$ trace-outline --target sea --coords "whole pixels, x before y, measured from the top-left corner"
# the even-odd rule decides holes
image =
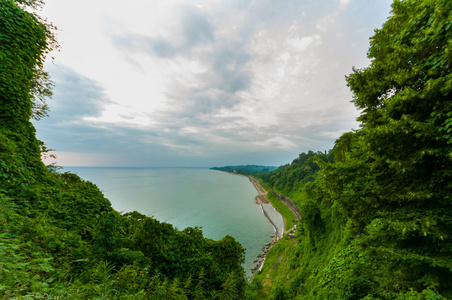
[[[203,168],[135,168],[113,167],[64,167],[64,171],[68,171],[78,174],[81,178],[95,183],[110,201],[114,209],[121,212],[137,211],[146,215],[151,216],[160,221],[169,223],[180,230],[190,227],[201,227],[204,237],[219,240],[227,235],[234,237],[246,250],[244,268],[248,277],[263,246],[271,241],[270,235],[274,235],[274,228],[263,213],[261,206],[255,203],[256,190],[247,177]]]

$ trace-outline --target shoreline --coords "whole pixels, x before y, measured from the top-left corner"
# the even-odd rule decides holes
[[[251,268],[251,274],[247,281],[251,281],[253,278],[255,273],[261,270],[263,267],[267,253],[272,247],[279,239],[283,238],[286,232],[285,227],[285,220],[283,216],[278,209],[274,207],[272,203],[267,199],[268,192],[261,186],[257,180],[250,176],[245,175],[231,172],[223,171],[229,174],[238,176],[247,177],[253,185],[258,193],[259,194],[255,197],[255,201],[261,208],[262,212],[274,229],[274,234],[269,236],[272,238],[271,242],[264,245],[261,249],[262,252],[257,255],[257,259],[254,261],[255,267]],[[272,210],[282,219],[282,223],[279,231],[278,226],[274,223],[276,222],[272,217],[266,210]],[[293,231],[293,228],[288,231],[287,232]]]
[[[249,176],[248,177],[250,181],[254,186],[258,193],[258,194],[255,198],[256,204],[262,205],[261,206],[262,210],[264,214],[269,221],[275,229],[276,233],[280,233],[278,238],[282,238],[285,233],[285,221],[281,213],[273,205],[268,199],[267,201],[267,196],[268,192],[253,178]],[[267,204],[275,211],[280,215],[283,221],[282,227],[281,227],[279,231],[278,228],[275,224],[275,222],[267,212],[264,207],[265,204]]]
[[[248,175],[250,181],[258,192],[258,194],[255,198],[256,204],[260,205],[263,213],[268,220],[274,228],[275,234],[271,236],[272,240],[270,243],[268,243],[262,247],[263,254],[258,254],[257,259],[253,262],[257,265],[251,269],[251,275],[248,281],[252,280],[255,273],[261,270],[264,264],[267,253],[271,248],[278,240],[284,236],[285,232],[285,223],[284,219],[282,215],[267,199],[267,192],[255,179]],[[283,222],[282,226],[279,231],[278,228],[275,223],[275,222],[267,212],[265,208],[269,208],[274,210],[282,217]]]

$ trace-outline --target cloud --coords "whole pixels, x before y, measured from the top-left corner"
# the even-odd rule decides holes
[[[340,4],[341,8],[345,8],[351,1],[352,0],[340,0]]]
[[[183,42],[182,46],[191,48],[199,44],[208,43],[212,42],[214,39],[214,28],[207,15],[201,11],[198,7],[190,6],[187,5],[182,7],[181,20],[180,22],[181,32],[180,32],[183,38]]]
[[[51,117],[36,123],[38,135],[49,147],[66,153],[64,163],[69,165],[69,158],[78,163],[112,165],[153,166],[205,166],[255,163],[268,165],[287,163],[303,151],[329,149],[340,134],[358,126],[355,119],[359,113],[350,102],[352,96],[345,83],[344,76],[350,73],[352,66],[365,66],[368,37],[386,16],[390,0],[372,3],[342,0],[304,1],[248,0],[220,1],[169,1],[164,3],[136,0],[131,4],[120,2],[113,4],[99,0],[82,23],[62,16],[71,12],[58,10],[59,20],[68,31],[62,33],[63,48],[50,72],[56,84],[54,99],[50,101]],[[47,5],[62,8],[60,0],[48,0]],[[84,39],[89,36],[89,48]]]
[[[65,151],[84,150],[84,145],[92,141],[101,142],[105,137],[103,130],[84,120],[90,117],[96,118],[101,116],[106,106],[112,103],[105,95],[104,90],[101,84],[77,73],[65,66],[48,65],[47,68],[50,73],[55,84],[52,99],[48,101],[50,108],[50,117],[42,120],[36,123],[38,130],[38,138],[45,140],[51,149],[59,145],[59,150]]]
[[[129,34],[125,35],[112,35],[111,37],[115,45],[125,50],[132,52],[138,52],[142,53],[155,55],[162,58],[168,58],[172,57],[176,55],[176,51],[175,46],[168,41],[162,38],[152,38],[147,36],[136,34]]]
[[[287,148],[293,148],[297,146],[294,142],[288,140],[282,137],[278,136],[279,137],[274,137],[269,139],[262,142],[255,142],[256,145],[267,147],[275,147],[284,149]]]
[[[207,15],[203,13],[199,8],[187,5],[179,8],[178,12],[179,16],[175,16],[173,20],[178,20],[178,24],[169,37],[153,36],[152,33],[147,35],[130,32],[125,32],[116,25],[116,32],[108,33],[114,45],[131,53],[135,53],[155,55],[160,58],[172,58],[179,55],[188,55],[197,46],[210,43],[214,40],[214,30],[213,26],[209,21]]]
[[[104,88],[97,82],[81,75],[66,66],[54,66],[49,69],[56,84],[54,95],[54,99],[50,101],[51,111],[51,117],[36,123],[38,138],[43,139],[50,148],[55,149],[58,163],[65,165],[145,165],[165,165],[172,164],[193,166],[201,164],[203,159],[207,159],[209,165],[213,163],[212,157],[219,153],[217,144],[211,144],[215,142],[224,145],[228,143],[227,139],[219,139],[214,132],[208,129],[208,124],[212,124],[211,120],[198,120],[193,127],[188,127],[183,118],[176,123],[177,117],[173,115],[167,122],[162,119],[158,126],[137,127],[127,123],[115,123],[104,121],[98,117],[103,114],[106,106],[115,104],[105,96]]]
[[[80,120],[84,117],[90,116],[95,117],[99,116],[103,110],[104,106],[110,102],[103,93],[103,89],[101,84],[77,73],[65,66],[57,66],[48,64],[46,68],[52,75],[52,79],[55,84],[55,88],[53,92],[55,99],[71,99],[64,102],[50,100],[52,107],[50,114],[51,118],[46,120],[53,122],[64,122],[69,119],[76,120]]]
[[[326,15],[318,20],[316,26],[319,31],[323,32],[328,31],[331,26],[336,22],[336,19],[339,14],[339,13],[337,10],[336,12]]]

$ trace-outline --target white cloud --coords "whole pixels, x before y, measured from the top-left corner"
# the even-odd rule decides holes
[[[320,32],[324,32],[329,30],[332,25],[336,22],[336,19],[339,14],[339,12],[336,12],[326,15],[318,20],[316,26],[316,27]]]
[[[340,4],[341,8],[345,8],[351,1],[352,0],[340,0]]]
[[[275,147],[283,149],[292,148],[296,148],[297,146],[297,144],[282,137],[274,137],[272,138],[271,138],[262,142],[255,142],[254,144],[265,147]]]

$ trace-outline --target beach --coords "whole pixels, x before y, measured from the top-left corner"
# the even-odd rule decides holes
[[[267,192],[253,177],[249,177],[250,182],[252,183],[257,190],[258,194],[255,198],[256,204],[260,205],[263,213],[267,218],[272,225],[274,229],[274,235],[272,235],[272,241],[265,245],[261,249],[263,253],[259,254],[257,258],[254,262],[257,265],[251,269],[252,273],[251,277],[252,279],[253,274],[261,269],[265,260],[266,254],[277,241],[282,238],[285,232],[285,225],[284,220],[281,214],[267,199]]]
[[[275,238],[279,239],[284,235],[285,231],[285,227],[284,220],[282,216],[279,211],[275,208],[273,206],[267,199],[267,191],[253,178],[249,176],[249,179],[257,190],[258,194],[255,198],[256,204],[261,205],[264,214],[273,226],[275,231]]]

